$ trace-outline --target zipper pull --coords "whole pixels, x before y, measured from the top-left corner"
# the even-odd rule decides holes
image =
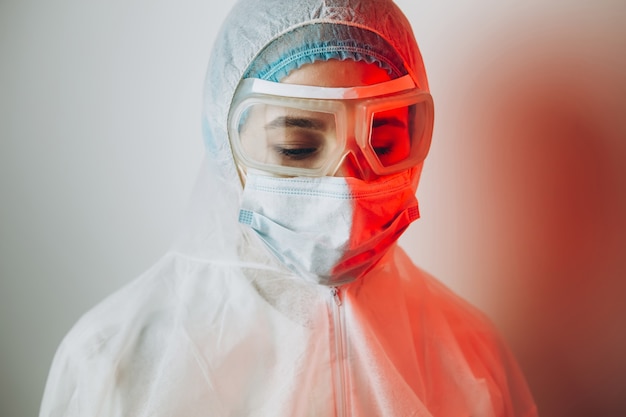
[[[339,307],[343,304],[342,303],[340,295],[340,291],[338,287],[332,287],[331,290],[331,294],[337,306]]]

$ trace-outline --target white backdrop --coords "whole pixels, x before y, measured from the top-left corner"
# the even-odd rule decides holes
[[[611,325],[625,320],[623,251],[626,228],[622,216],[626,209],[624,163],[625,58],[626,34],[621,27],[626,16],[624,1],[472,1],[471,5],[406,0],[398,1],[412,22],[426,62],[437,111],[435,134],[418,193],[422,217],[401,240],[413,259],[491,316],[519,356],[545,416],[618,415],[623,410],[626,338],[623,328]],[[167,250],[183,213],[201,156],[200,111],[203,76],[212,41],[232,1],[162,0],[61,1],[1,0],[0,5],[0,416],[36,416],[50,360],[63,335],[87,309],[146,269]],[[563,158],[563,145],[539,138],[574,138],[581,151]],[[593,345],[578,340],[593,331]],[[576,242],[602,248],[592,253]],[[592,181],[579,171],[593,171]],[[581,186],[586,202],[577,200]],[[578,332],[561,328],[576,325]]]

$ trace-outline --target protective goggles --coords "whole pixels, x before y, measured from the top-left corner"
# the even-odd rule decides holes
[[[423,161],[428,152],[431,140],[433,123],[433,103],[430,94],[416,87],[409,75],[397,79],[373,85],[345,88],[331,88],[278,83],[252,78],[242,80],[236,92],[229,117],[228,130],[235,157],[243,166],[285,176],[321,176],[334,175],[348,154],[353,154],[353,160],[362,173],[372,172],[378,175],[387,175],[413,167]]]

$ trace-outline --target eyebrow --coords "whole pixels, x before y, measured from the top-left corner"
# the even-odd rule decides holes
[[[406,127],[406,125],[405,121],[395,117],[385,117],[381,118],[374,118],[372,122],[372,127],[379,127],[384,125],[388,125],[402,128]]]
[[[326,130],[326,123],[322,120],[311,118],[303,118],[297,117],[281,116],[283,117],[278,117],[267,124],[265,126],[266,129],[289,128],[293,127],[309,129],[316,130]]]

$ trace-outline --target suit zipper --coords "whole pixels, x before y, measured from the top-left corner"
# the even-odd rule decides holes
[[[336,360],[334,364],[336,409],[336,417],[347,417],[347,404],[348,398],[346,394],[347,385],[346,378],[346,366],[345,362],[346,348],[344,329],[344,319],[340,289],[337,287],[331,287],[331,294],[332,298],[331,305],[331,309],[333,320],[333,329],[335,349],[335,354]]]

